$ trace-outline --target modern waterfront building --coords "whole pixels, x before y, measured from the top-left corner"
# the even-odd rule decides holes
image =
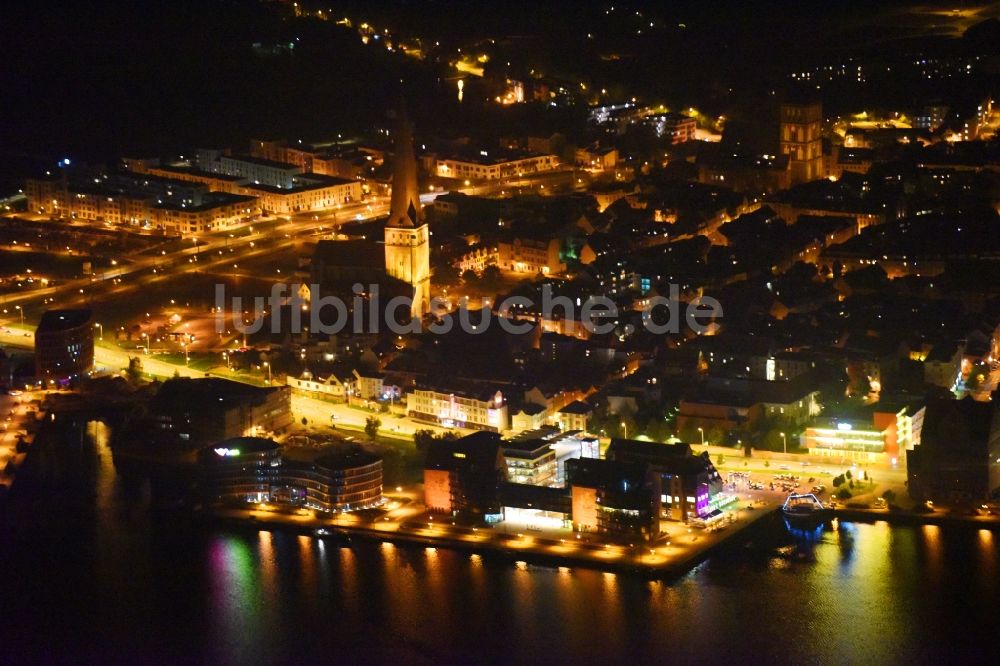
[[[513,483],[542,486],[550,486],[556,483],[556,455],[549,442],[545,438],[519,436],[509,440],[504,440],[501,446],[506,464],[506,478]]]
[[[382,458],[359,447],[343,447],[332,450],[300,449],[287,450],[282,460],[280,479],[280,487],[276,487],[272,494],[275,500],[327,512],[346,511],[367,508],[377,505],[382,502],[383,482]]]
[[[705,519],[715,508],[711,500],[722,490],[722,479],[706,452],[695,454],[689,445],[683,443],[669,444],[617,438],[612,440],[606,454],[607,458],[618,462],[649,465],[652,472],[658,476],[658,485],[661,491],[660,502],[662,517],[685,522],[696,518]]]
[[[614,537],[629,537],[652,541],[659,535],[660,507],[659,477],[646,464],[597,459],[582,458],[567,461],[567,480],[571,494],[572,522],[575,532],[596,532]]]
[[[921,440],[907,456],[908,490],[913,498],[922,501],[929,500],[956,506],[977,505],[984,501],[1000,497],[1000,410],[997,406],[1000,394],[994,392],[992,402],[978,402],[968,397],[962,400],[936,399],[927,404]]]
[[[239,437],[225,440],[202,449],[198,456],[203,495],[206,501],[214,503],[272,502],[306,507],[325,512],[348,511],[372,507],[382,503],[382,457],[353,446],[329,449],[283,449],[271,439],[255,437]]]
[[[47,385],[52,382],[64,382],[87,374],[93,369],[94,359],[94,326],[91,310],[49,310],[44,313],[35,332],[35,372],[37,380]]]
[[[544,527],[557,528],[572,528],[572,499],[568,489],[562,487],[542,486],[504,482],[499,486],[499,495],[504,522],[531,530]]]
[[[198,459],[203,498],[210,502],[252,502],[257,503],[270,501],[273,489],[280,481],[281,456],[279,445],[270,439],[254,437],[239,437],[224,440],[201,450]]]
[[[546,430],[535,437],[524,437],[505,443],[496,433],[478,432],[454,441],[435,442],[428,451],[424,471],[425,504],[430,511],[493,522],[504,520],[527,526],[570,527],[576,531],[605,533],[616,538],[651,539],[659,534],[661,475],[650,464],[603,460],[596,457],[596,439],[589,447],[589,438],[578,433],[560,433]],[[559,468],[565,468],[564,483],[560,483]]]
[[[428,510],[449,515],[460,515],[477,518],[490,522],[499,521],[501,514],[501,505],[498,492],[506,473],[505,464],[499,435],[491,432],[477,432],[457,440],[436,442],[429,449],[424,468],[425,503]]]

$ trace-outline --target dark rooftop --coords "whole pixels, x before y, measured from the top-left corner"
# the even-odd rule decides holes
[[[226,379],[211,377],[213,378],[173,378],[164,382],[153,401],[154,408],[173,410],[178,409],[188,409],[201,410],[212,406],[225,407],[251,400],[261,400],[269,393],[280,389],[276,387],[258,387]]]
[[[585,402],[577,400],[567,405],[558,411],[559,413],[583,415],[592,413],[594,409],[591,405]]]
[[[44,313],[38,325],[37,330],[38,333],[46,333],[62,331],[79,327],[90,323],[92,316],[90,309],[75,310],[49,310]]]
[[[211,451],[219,455],[223,455],[217,453],[216,449],[227,449],[230,453],[237,451],[241,454],[271,452],[281,447],[272,440],[266,438],[252,437],[238,437],[218,442],[204,449],[206,451]]]
[[[500,447],[501,439],[499,434],[485,431],[479,431],[456,440],[436,442],[429,447],[424,469],[451,470],[460,467],[477,467],[481,469],[486,469],[494,466]]]

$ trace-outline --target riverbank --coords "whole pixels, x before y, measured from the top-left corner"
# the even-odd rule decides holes
[[[35,443],[40,423],[44,423],[46,412],[43,401],[34,396],[20,394],[14,395],[7,394],[0,396],[0,416],[3,420],[0,432],[0,484],[3,488],[0,495],[6,494],[14,484],[19,470]]]
[[[855,522],[873,523],[880,521],[904,525],[964,525],[994,530],[1000,530],[1000,515],[963,515],[950,512],[938,511],[933,511],[925,513],[918,513],[910,511],[896,511],[884,509],[836,508],[833,515],[839,519]]]

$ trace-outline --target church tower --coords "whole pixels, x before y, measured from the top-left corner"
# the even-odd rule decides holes
[[[429,231],[420,202],[417,184],[417,166],[412,143],[412,128],[406,116],[405,109],[401,108],[394,143],[395,156],[389,216],[385,232],[385,264],[387,274],[410,284],[413,288],[413,300],[411,312],[414,317],[420,317],[429,311],[430,293]]]
[[[818,179],[824,177],[822,147],[822,106],[818,102],[802,104],[786,103],[780,107],[780,148],[782,153],[789,156],[792,185]]]

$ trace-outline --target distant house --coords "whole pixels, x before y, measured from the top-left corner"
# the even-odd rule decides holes
[[[578,166],[588,169],[602,171],[614,168],[619,160],[619,153],[616,148],[609,146],[601,146],[597,143],[590,146],[576,150],[575,158]]]
[[[964,346],[953,342],[941,342],[934,346],[924,362],[924,374],[925,382],[945,389],[953,389],[961,373]]]
[[[286,381],[288,385],[295,392],[314,395],[316,397],[323,397],[343,400],[347,397],[348,391],[352,386],[350,379],[342,380],[332,373],[325,378],[317,377],[307,370],[299,378],[288,377]]]
[[[586,431],[589,420],[593,417],[594,409],[590,404],[579,400],[573,402],[559,410],[556,415],[556,423],[563,431]]]
[[[547,422],[548,411],[545,407],[532,403],[526,403],[511,415],[511,430],[515,433],[539,428]]]

